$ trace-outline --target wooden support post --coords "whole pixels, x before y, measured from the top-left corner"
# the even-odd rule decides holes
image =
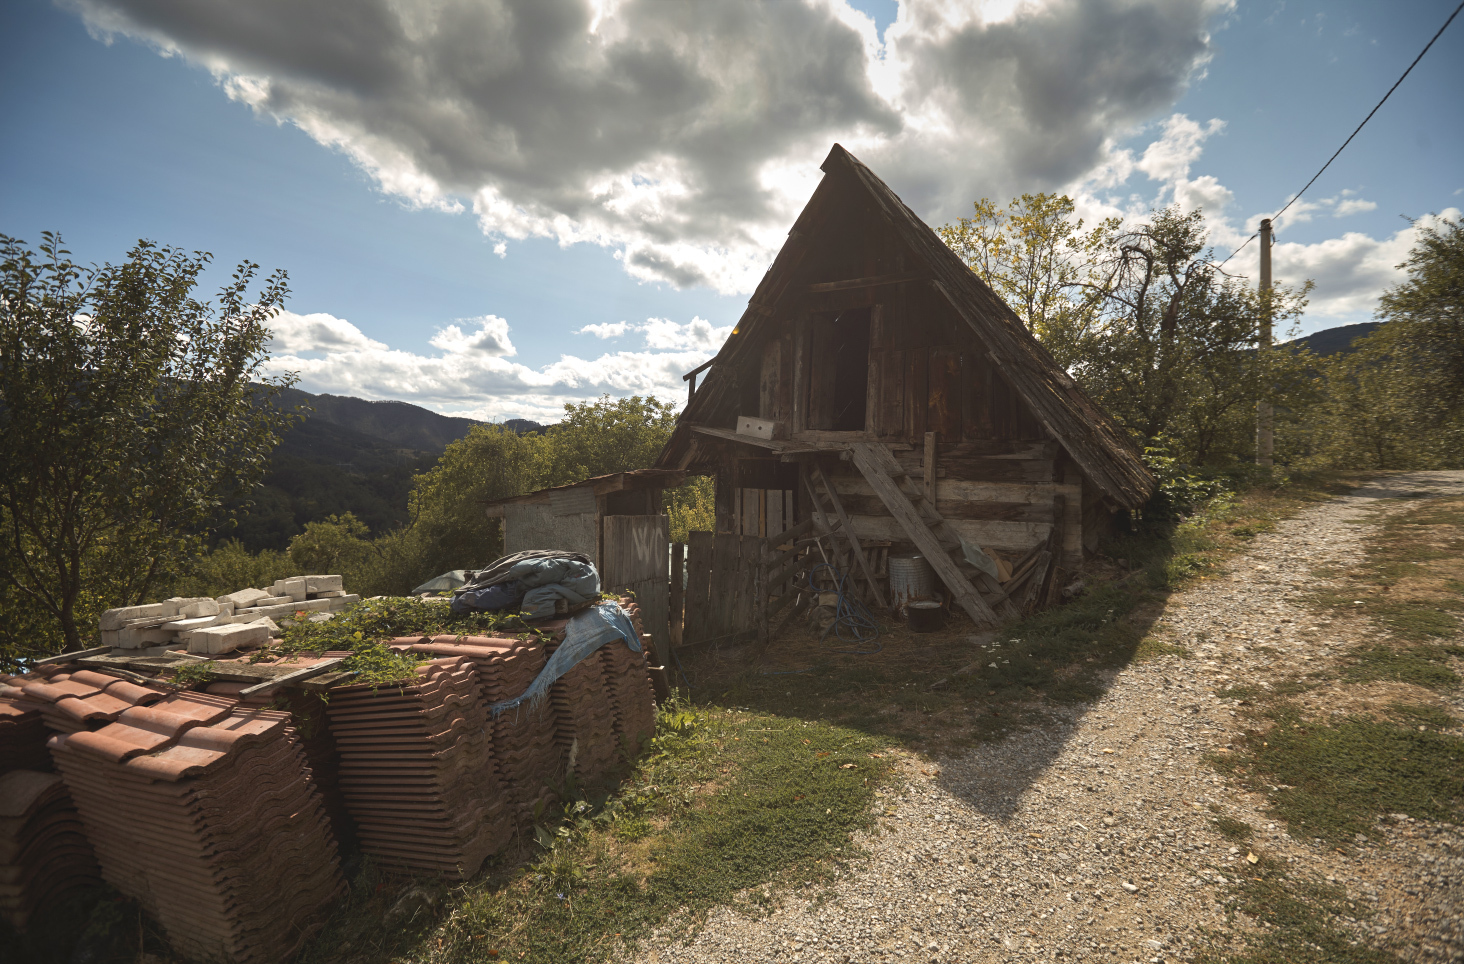
[[[682,632],[685,614],[684,597],[685,556],[686,544],[681,542],[673,542],[671,546],[670,559],[670,578],[668,612],[668,631],[671,645],[678,646],[682,644]]]
[[[936,444],[937,432],[926,432],[924,436],[923,469],[923,485],[925,498],[933,507],[936,503],[936,481],[937,477],[936,454]]]

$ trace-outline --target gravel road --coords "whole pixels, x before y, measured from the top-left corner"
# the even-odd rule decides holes
[[[1370,940],[1410,961],[1464,961],[1464,837],[1456,826],[1401,819],[1376,844],[1358,845],[1350,856],[1290,836],[1267,816],[1264,799],[1227,785],[1201,758],[1230,744],[1240,731],[1235,705],[1213,694],[1233,683],[1277,680],[1303,664],[1319,665],[1378,631],[1361,620],[1322,621],[1301,607],[1300,597],[1319,586],[1318,567],[1354,565],[1362,559],[1359,516],[1380,500],[1416,490],[1464,495],[1462,472],[1423,472],[1397,476],[1305,511],[1255,539],[1247,553],[1232,560],[1229,573],[1172,596],[1154,632],[1191,650],[1193,658],[1164,657],[1115,672],[1102,700],[1054,721],[946,760],[904,759],[902,788],[886,800],[879,831],[861,841],[869,858],[819,895],[788,895],[762,920],[720,910],[693,936],[659,934],[641,949],[644,962],[1070,961],[1164,962],[1192,960],[1206,932],[1231,928],[1221,907],[1227,879],[1245,872],[1247,848],[1234,846],[1212,827],[1210,804],[1257,829],[1248,846],[1292,863],[1293,874],[1334,881],[1377,910],[1366,922]]]

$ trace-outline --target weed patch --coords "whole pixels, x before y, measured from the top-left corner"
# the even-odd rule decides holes
[[[1356,922],[1368,912],[1347,898],[1340,887],[1290,876],[1282,863],[1264,857],[1235,884],[1224,904],[1232,915],[1239,911],[1264,925],[1246,936],[1246,945],[1241,952],[1222,956],[1207,954],[1200,957],[1202,964],[1318,964],[1399,964],[1400,959],[1391,953],[1370,948],[1346,930],[1337,926],[1338,921]]]

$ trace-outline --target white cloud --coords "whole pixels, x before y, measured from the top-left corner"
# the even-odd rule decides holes
[[[683,325],[665,318],[649,318],[643,325],[624,322],[589,324],[577,330],[577,334],[589,334],[600,339],[620,338],[631,331],[643,334],[645,347],[654,350],[696,350],[714,353],[731,333],[732,326],[713,326],[709,321],[695,316],[691,321]]]
[[[487,315],[479,318],[465,320],[470,324],[477,326],[477,331],[464,332],[457,324],[448,325],[438,331],[430,340],[431,345],[446,352],[461,353],[475,353],[493,356],[512,356],[517,353],[509,337],[509,327],[507,321],[495,315]]]
[[[273,336],[269,345],[271,352],[295,354],[304,352],[349,350],[358,349],[377,350],[387,348],[385,344],[369,338],[350,322],[325,313],[299,314],[281,309],[270,322],[269,327]]]
[[[818,176],[817,163],[836,139],[878,170],[918,212],[937,223],[963,213],[973,199],[1061,186],[1106,163],[1126,164],[1163,178],[1186,162],[1185,130],[1137,162],[1114,154],[1112,144],[1171,105],[1212,54],[1209,26],[1234,0],[904,0],[882,43],[870,19],[839,0],[789,0],[777,3],[666,3],[655,0],[364,0],[351,4],[306,0],[260,8],[233,0],[59,0],[100,36],[127,35],[210,69],[228,96],[349,156],[385,191],[412,205],[473,213],[502,257],[513,240],[536,237],[608,246],[634,278],[747,293],[755,285]],[[1186,136],[1209,137],[1214,123]]]
[[[272,373],[296,372],[302,389],[368,398],[405,400],[436,410],[485,419],[523,417],[552,422],[560,417],[564,403],[601,395],[651,394],[668,401],[684,401],[682,374],[712,357],[729,331],[696,318],[682,326],[666,319],[649,319],[643,326],[620,323],[586,326],[585,333],[598,334],[592,329],[622,329],[643,334],[647,350],[609,352],[590,359],[568,354],[537,368],[508,359],[514,354],[508,322],[493,314],[442,327],[429,342],[439,354],[423,354],[395,349],[363,336],[350,322],[325,314],[290,316],[290,334],[284,341],[276,334],[276,352],[267,365]],[[330,338],[312,338],[294,333],[300,331],[328,331]]]
[[[624,322],[608,323],[589,324],[577,330],[576,334],[589,334],[600,339],[618,338],[624,335],[631,326]]]
[[[1336,205],[1334,211],[1334,217],[1341,218],[1352,214],[1368,212],[1377,209],[1377,203],[1359,198],[1348,198],[1339,201]]]

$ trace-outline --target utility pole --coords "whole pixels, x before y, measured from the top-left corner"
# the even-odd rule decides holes
[[[1270,219],[1262,219],[1260,226],[1260,289],[1262,310],[1258,343],[1258,355],[1264,372],[1266,357],[1273,343],[1271,307],[1272,269],[1271,259],[1272,225]],[[1256,461],[1258,465],[1269,467],[1273,465],[1273,407],[1270,401],[1263,398],[1257,402]],[[1263,379],[1261,390],[1264,395],[1269,389],[1268,381]]]

